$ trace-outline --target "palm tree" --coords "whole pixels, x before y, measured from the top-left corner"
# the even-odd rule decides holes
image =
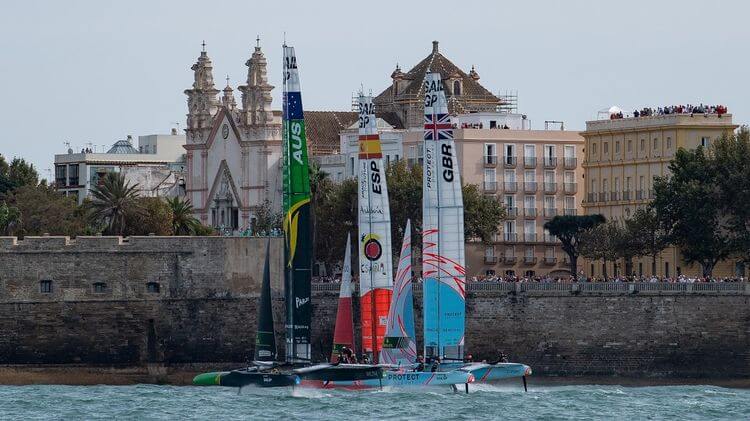
[[[168,200],[168,202],[172,210],[173,215],[172,224],[174,235],[195,235],[196,229],[200,224],[198,220],[193,217],[193,207],[189,200],[182,200],[178,196]]]
[[[95,222],[105,227],[104,231],[106,234],[121,235],[126,231],[126,216],[141,213],[138,201],[139,195],[136,189],[138,184],[131,186],[125,179],[124,175],[113,172],[109,172],[99,181],[101,182],[90,191],[93,198],[91,205],[93,211],[91,215]]]

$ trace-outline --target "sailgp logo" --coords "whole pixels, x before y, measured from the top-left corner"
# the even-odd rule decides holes
[[[297,310],[299,308],[303,305],[309,302],[310,298],[309,297],[303,298],[295,297],[296,305]]]

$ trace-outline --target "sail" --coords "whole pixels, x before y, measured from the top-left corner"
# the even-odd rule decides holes
[[[386,332],[381,351],[380,364],[407,365],[416,363],[416,341],[413,310],[412,273],[411,228],[409,219],[407,221],[395,278],[393,288],[393,293],[387,320]]]
[[[348,234],[347,239],[345,255],[342,273],[336,321],[334,335],[332,355],[330,361],[337,362],[339,353],[345,346],[354,352],[354,333],[352,311],[352,295],[351,272],[351,240]]]
[[[267,244],[264,268],[261,290],[260,303],[258,311],[258,325],[256,335],[254,361],[275,361],[277,353],[274,330],[273,312],[272,308],[270,278],[270,237]]]
[[[362,352],[371,356],[376,363],[386,329],[386,324],[392,291],[392,255],[390,217],[387,186],[380,142],[376,124],[376,120],[371,96],[365,96],[361,94],[359,100],[358,204],[360,301],[362,333]]]
[[[424,83],[425,98],[423,200],[423,269],[424,349],[426,357],[437,356],[453,359],[463,359],[465,307],[465,269],[463,203],[457,156],[447,104],[440,73],[427,73]]]
[[[307,150],[304,120],[297,63],[294,48],[284,45],[283,50],[283,177],[283,225],[285,240],[285,268],[284,273],[286,308],[285,330],[286,334],[286,362],[309,361],[311,357],[310,344],[312,248],[311,199]]]

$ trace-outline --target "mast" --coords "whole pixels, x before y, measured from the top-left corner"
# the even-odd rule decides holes
[[[416,363],[416,342],[413,310],[412,269],[411,229],[410,220],[407,220],[394,283],[392,299],[388,315],[386,333],[381,351],[380,364],[407,365]]]
[[[261,290],[260,303],[258,310],[258,325],[256,335],[254,361],[275,361],[277,353],[275,338],[271,295],[270,276],[270,237],[267,242],[267,246]]]
[[[458,161],[446,99],[440,74],[428,72],[424,82],[425,106],[424,129],[423,221],[423,261],[424,347],[425,357],[444,357],[450,359],[463,359],[465,314],[465,269],[463,204]]]
[[[354,333],[352,311],[352,295],[351,272],[351,242],[350,235],[347,235],[347,240],[342,275],[335,328],[332,353],[330,361],[337,362],[338,355],[342,348],[347,347],[354,351]]]
[[[362,330],[362,353],[370,355],[372,362],[377,362],[385,333],[387,317],[391,299],[393,279],[390,216],[386,178],[372,97],[360,93],[358,102],[359,108],[358,202],[360,299]]]
[[[285,241],[284,256],[285,268],[284,272],[286,307],[286,362],[309,362],[311,358],[310,341],[312,252],[311,199],[305,127],[296,57],[294,48],[283,45],[283,52],[283,165],[283,224]]]

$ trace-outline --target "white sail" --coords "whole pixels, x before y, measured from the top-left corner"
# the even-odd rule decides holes
[[[391,298],[393,281],[392,264],[391,231],[388,192],[380,142],[376,124],[376,119],[371,96],[359,95],[359,146],[358,171],[358,206],[360,299],[362,330],[362,352],[377,359],[386,329],[388,311]]]

